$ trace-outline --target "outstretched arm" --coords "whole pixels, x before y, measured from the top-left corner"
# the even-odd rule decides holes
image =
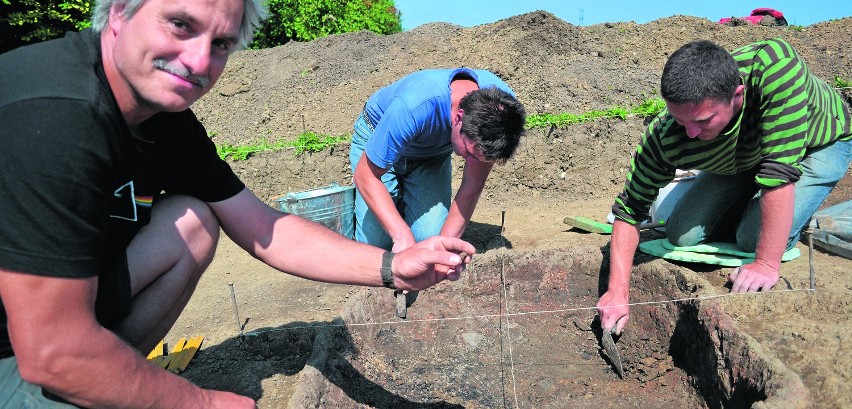
[[[778,281],[780,277],[779,271],[782,257],[786,249],[788,239],[791,232],[795,192],[793,183],[789,183],[780,187],[763,190],[760,198],[761,220],[760,235],[758,241],[754,262],[747,264],[734,270],[728,278],[732,283],[732,292],[744,292],[769,291]]]
[[[170,408],[255,408],[254,400],[225,392],[203,390],[184,379],[147,362],[142,355],[96,321],[94,314],[94,303],[98,285],[97,278],[57,278],[0,270],[0,295],[7,313],[10,339],[17,358],[20,374],[24,380],[42,387],[72,402],[85,407]]]
[[[382,287],[380,271],[383,250],[375,247],[348,239],[321,225],[297,216],[279,212],[262,202],[247,189],[236,196],[226,200],[210,204],[218,218],[224,231],[232,240],[258,259],[279,270],[308,279],[324,282]],[[395,256],[392,264],[396,288],[407,290],[421,290],[446,279],[448,274],[460,272],[466,262],[457,255],[462,252],[474,254],[475,248],[470,244],[459,239],[446,237],[434,237],[413,246]]]
[[[393,249],[395,253],[414,245],[415,241],[412,231],[397,210],[389,193],[381,178],[387,171],[369,160],[366,154],[362,154],[354,172],[353,180],[359,192],[370,209],[379,221],[383,228],[391,238],[394,244]]]
[[[629,297],[630,279],[634,256],[639,240],[639,228],[621,220],[615,219],[610,244],[610,272],[607,291],[600,299],[597,305],[601,319],[601,325],[604,330],[611,330],[615,328],[615,332],[620,334],[629,320]]]
[[[467,225],[471,218],[494,163],[474,160],[466,160],[462,178],[461,184],[449,210],[448,216],[442,227],[440,234],[444,236],[461,237]]]

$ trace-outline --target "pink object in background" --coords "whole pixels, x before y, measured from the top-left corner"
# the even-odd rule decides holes
[[[746,22],[755,25],[761,24],[766,25],[773,25],[784,26],[789,25],[782,12],[771,8],[758,8],[753,10],[749,16],[743,17],[735,17],[723,18],[718,21],[718,24],[737,25],[743,25],[735,23],[739,22]]]

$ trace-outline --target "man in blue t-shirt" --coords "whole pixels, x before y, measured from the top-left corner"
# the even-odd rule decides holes
[[[460,237],[470,219],[489,174],[494,164],[505,162],[513,155],[524,132],[525,109],[508,86],[491,72],[466,68],[452,69],[429,69],[415,72],[379,90],[369,98],[362,113],[355,123],[350,155],[350,162],[357,190],[355,210],[356,216],[355,239],[395,252],[403,251],[418,242],[436,235]],[[451,155],[453,151],[466,161],[461,184],[451,205]]]

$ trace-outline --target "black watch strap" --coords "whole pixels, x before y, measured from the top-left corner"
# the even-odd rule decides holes
[[[393,278],[392,267],[392,261],[395,255],[394,253],[390,252],[385,252],[382,257],[381,275],[383,286],[392,289],[396,288],[394,284]]]

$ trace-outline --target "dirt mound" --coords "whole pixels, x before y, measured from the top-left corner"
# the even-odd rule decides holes
[[[315,131],[336,134],[350,133],[352,122],[367,97],[375,90],[409,73],[423,68],[468,66],[493,70],[511,85],[532,113],[563,112],[579,113],[592,109],[640,101],[656,92],[663,64],[668,55],[689,40],[709,39],[729,48],[770,37],[784,37],[796,47],[813,72],[827,79],[852,77],[852,62],[846,52],[852,31],[850,18],[804,27],[722,26],[705,19],[682,16],[669,17],[644,24],[625,22],[580,27],[569,24],[546,12],[539,11],[484,25],[466,28],[444,23],[427,24],[400,34],[385,36],[362,32],[327,37],[308,43],[292,43],[261,51],[247,50],[236,53],[218,84],[209,95],[196,104],[195,109],[209,130],[217,133],[217,141],[243,142],[272,137],[281,138],[294,137],[305,127]]]
[[[409,73],[423,68],[468,66],[488,69],[500,75],[516,92],[530,113],[580,113],[619,105],[632,107],[655,95],[666,57],[688,40],[709,39],[730,48],[763,38],[782,37],[793,43],[815,74],[832,81],[835,76],[852,79],[852,61],[844,51],[852,34],[852,18],[803,27],[722,26],[705,19],[682,16],[669,17],[640,25],[632,22],[608,23],[584,27],[573,26],[546,12],[539,11],[468,29],[444,23],[427,24],[400,34],[385,36],[362,32],[327,37],[308,43],[293,43],[261,51],[247,50],[236,53],[216,87],[193,108],[217,143],[248,144],[264,140],[292,139],[305,130],[335,135],[350,134],[353,123],[365,100],[377,89]],[[609,121],[546,132],[545,138],[537,138],[542,131],[532,131],[515,163],[529,169],[514,169],[511,165],[498,170],[496,180],[507,181],[509,175],[517,175],[517,182],[508,182],[510,191],[548,188],[552,194],[584,194],[603,189],[608,196],[621,185],[621,168],[640,135],[641,119],[622,121]],[[303,190],[325,180],[349,183],[346,146],[338,150],[296,160],[300,169],[293,168],[292,152],[263,156],[259,163],[236,163],[260,197],[266,199],[290,190]],[[560,187],[560,175],[589,166],[603,170],[587,188]],[[528,165],[522,157],[525,150],[537,156],[547,150],[547,158]],[[615,171],[604,169],[603,164],[617,164]]]
[[[305,130],[334,135],[348,134],[366,99],[379,88],[411,72],[424,68],[465,66],[488,69],[498,74],[514,89],[530,113],[581,113],[617,105],[632,107],[656,95],[665,58],[687,41],[706,38],[730,49],[762,38],[781,37],[793,44],[814,73],[831,82],[836,77],[852,80],[852,59],[848,54],[852,17],[803,27],[723,26],[702,18],[674,16],[644,24],[617,22],[578,27],[545,12],[539,11],[469,28],[442,23],[427,24],[397,35],[381,36],[366,32],[333,36],[306,43],[292,43],[271,49],[237,51],[215,88],[193,107],[215,142],[242,145],[265,140],[293,139]],[[647,123],[644,118],[608,119],[562,128],[529,131],[514,159],[494,170],[466,235],[482,253],[495,248],[515,250],[582,245],[607,246],[607,236],[583,235],[564,226],[561,219],[568,214],[603,218],[622,185],[628,160]],[[207,344],[185,375],[204,386],[233,390],[260,399],[260,407],[285,407],[298,373],[307,363],[314,332],[268,337],[263,343],[236,339],[224,282],[236,280],[242,312],[250,317],[246,330],[259,327],[292,328],[331,322],[354,289],[340,286],[323,286],[269,272],[226,241],[174,331],[175,339],[188,329],[206,334]],[[852,321],[848,275],[852,262],[819,252],[816,259],[819,292],[776,302],[757,297],[722,305],[763,346],[799,375],[819,407],[852,406],[852,349],[847,342]],[[296,157],[292,151],[265,152],[231,164],[248,186],[271,205],[273,196],[334,183],[351,184],[347,143],[330,150]],[[794,288],[808,287],[806,258],[782,266],[782,274]],[[722,292],[728,270],[691,266]],[[852,199],[852,178],[846,177],[828,200],[828,204]],[[232,359],[234,348],[252,351],[252,363]],[[274,351],[261,354],[253,349],[273,347]],[[462,164],[455,162],[457,184]]]

